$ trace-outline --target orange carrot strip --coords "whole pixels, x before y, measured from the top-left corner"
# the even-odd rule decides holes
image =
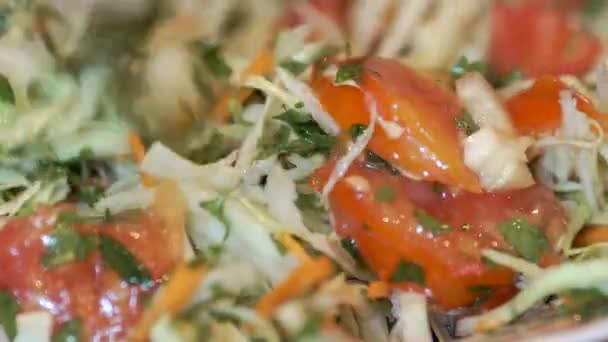
[[[587,226],[577,235],[573,243],[575,247],[583,247],[598,243],[604,242],[608,242],[608,226]]]
[[[377,281],[375,282],[371,282],[368,287],[368,297],[372,299],[386,298],[390,296],[392,291],[391,287],[388,283],[381,281]]]
[[[139,164],[143,161],[146,152],[145,147],[141,139],[137,133],[130,131],[128,137],[128,138],[132,154],[136,162]],[[148,187],[152,186],[156,183],[156,179],[152,176],[140,171],[141,180],[144,186]]]
[[[188,302],[193,296],[207,273],[207,268],[204,266],[192,266],[185,264],[181,264],[174,272],[170,280],[151,304],[133,331],[130,340],[135,341],[145,341],[149,340],[149,334],[155,323],[166,314],[174,315],[184,308]]]
[[[219,122],[224,122],[228,120],[230,99],[235,98],[239,103],[243,103],[253,92],[253,89],[245,88],[240,90],[235,94],[228,94],[223,96],[217,101],[212,110],[212,118]],[[250,64],[243,70],[242,74],[243,76],[254,75],[262,75],[268,73],[272,68],[274,64],[274,56],[272,50],[263,49],[256,57],[251,64]]]
[[[291,252],[296,256],[301,263],[309,262],[313,260],[305,250],[300,243],[293,238],[290,234],[285,233],[280,235],[279,241]]]
[[[288,277],[260,299],[256,306],[256,310],[259,315],[266,318],[270,318],[279,306],[291,298],[303,294],[322,281],[330,277],[334,272],[334,267],[331,261],[325,257],[320,257],[309,262],[304,263],[294,269]]]

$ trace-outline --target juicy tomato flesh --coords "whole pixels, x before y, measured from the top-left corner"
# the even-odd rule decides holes
[[[477,194],[465,192],[453,193],[446,189],[438,190],[434,183],[413,181],[400,176],[394,176],[384,170],[372,170],[359,160],[336,185],[330,195],[330,205],[337,232],[341,237],[353,239],[365,263],[373,270],[380,280],[391,282],[391,278],[401,261],[418,264],[423,270],[425,277],[425,288],[409,283],[394,284],[403,289],[424,290],[441,309],[448,310],[473,304],[479,294],[471,289],[482,286],[492,288],[495,296],[488,304],[497,305],[514,293],[512,271],[504,267],[488,266],[482,258],[482,250],[489,248],[512,251],[512,247],[506,242],[496,228],[498,223],[515,218],[521,218],[542,228],[552,246],[564,231],[566,219],[560,205],[551,192],[540,186],[510,192]],[[420,211],[450,226],[450,230],[436,236],[416,220]],[[329,165],[318,170],[311,179],[312,187],[321,190],[334,166]],[[394,199],[390,201],[378,201],[375,196],[381,187],[390,187],[394,193]],[[541,257],[540,264],[546,266],[559,261],[557,254],[547,250]]]
[[[492,22],[489,51],[489,60],[494,70],[501,74],[505,74],[517,70],[521,71],[528,76],[539,76],[545,74],[569,74],[580,75],[588,71],[600,57],[601,51],[601,43],[598,38],[589,33],[584,31],[576,13],[579,9],[576,3],[570,4],[566,2],[560,6],[558,1],[525,0],[517,2],[495,1],[492,8],[491,17]]]
[[[398,136],[387,133],[382,124],[377,125],[368,148],[395,166],[426,180],[437,181],[455,188],[459,188],[474,192],[481,192],[477,176],[465,166],[463,159],[463,151],[460,141],[460,133],[456,125],[456,117],[462,114],[462,109],[456,96],[429,78],[420,74],[397,61],[379,58],[369,58],[363,63],[362,78],[358,87],[343,85],[335,85],[332,80],[320,74],[312,81],[312,85],[325,109],[343,130],[347,130],[354,124],[370,124],[370,107],[375,104],[384,125],[388,124],[402,130],[402,134]]]
[[[506,105],[515,127],[521,134],[532,135],[538,135],[548,133],[552,133],[560,127],[562,122],[562,110],[559,102],[560,92],[569,88],[555,76],[545,76],[536,80],[532,87],[519,93],[507,100]],[[577,102],[577,109],[598,122],[604,129],[608,129],[608,122],[603,114],[599,112],[589,100],[581,94],[572,90],[573,95]]]
[[[93,251],[85,261],[72,262],[55,268],[45,269],[41,263],[41,259],[46,250],[44,243],[49,237],[56,225],[58,208],[42,207],[32,217],[20,217],[10,220],[0,231],[0,264],[2,268],[0,275],[0,290],[10,291],[19,301],[22,312],[46,310],[53,316],[56,330],[63,324],[73,319],[80,319],[83,323],[83,340],[108,341],[119,340],[125,337],[130,328],[136,323],[143,309],[143,304],[166,274],[172,270],[176,263],[176,259],[158,252],[164,250],[168,240],[172,238],[169,233],[162,228],[154,214],[146,212],[118,223],[85,224],[79,225],[76,229],[85,232],[106,234],[126,247],[150,272],[154,281],[154,285],[141,286],[130,285],[121,279],[118,274],[105,265],[99,252]]]

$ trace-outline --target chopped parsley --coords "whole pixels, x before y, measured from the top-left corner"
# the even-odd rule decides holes
[[[224,199],[222,197],[218,197],[214,199],[209,201],[203,202],[200,203],[201,208],[202,208],[206,210],[221,221],[221,222],[225,223],[226,221],[223,214]]]
[[[501,78],[500,86],[507,86],[515,82],[523,79],[523,74],[520,70],[515,70],[505,75]]]
[[[393,175],[400,175],[399,170],[394,167],[387,161],[375,153],[368,150],[365,156],[366,158],[365,165],[369,168],[377,170],[387,170]]]
[[[594,288],[592,289],[576,289],[568,291],[562,294],[565,299],[564,303],[560,308],[560,313],[564,316],[579,315],[584,320],[588,320],[608,314],[608,296],[604,295],[600,290]]]
[[[355,140],[364,132],[367,127],[366,125],[359,123],[355,123],[357,124],[353,124],[349,129],[349,132],[352,139]]]
[[[222,54],[221,48],[219,45],[211,44],[200,43],[196,43],[195,46],[199,53],[201,59],[207,70],[214,76],[218,78],[226,78],[230,76],[232,72],[232,70],[225,60]]]
[[[584,14],[588,17],[596,17],[600,14],[603,9],[603,7],[607,5],[608,1],[604,0],[585,0],[584,3]]]
[[[0,291],[0,324],[3,328],[6,334],[10,341],[13,341],[17,335],[17,329],[16,318],[17,314],[20,310],[20,306],[18,301],[16,297],[11,293],[7,291]]]
[[[353,81],[358,82],[362,80],[363,64],[364,62],[360,61],[355,63],[350,64],[346,64],[339,66],[338,70],[335,77],[335,83],[339,84],[344,83],[348,81]]]
[[[212,318],[218,322],[223,323],[231,323],[238,324],[241,320],[241,318],[237,315],[227,310],[218,308],[210,308],[209,310],[209,314]]]
[[[7,103],[14,104],[15,102],[15,97],[14,93],[10,84],[6,78],[0,76],[0,101]]]
[[[501,223],[497,225],[497,229],[518,254],[531,262],[538,263],[542,252],[548,248],[549,248],[549,242],[543,231],[539,227],[535,226],[520,218],[516,218]]]
[[[210,201],[200,203],[201,208],[206,210],[215,217],[225,226],[225,230],[223,239],[224,241],[228,238],[230,225],[223,213],[224,205],[224,198],[218,197]]]
[[[444,185],[438,182],[433,182],[432,185],[432,191],[435,193],[442,194],[444,190]]]
[[[395,190],[394,190],[393,186],[389,184],[385,184],[385,185],[380,186],[375,193],[374,197],[376,202],[392,202],[395,200],[396,196]]]
[[[49,237],[49,241],[41,258],[41,263],[46,269],[58,267],[70,263],[78,261],[85,261],[93,250],[95,250],[97,241],[95,235],[78,231],[73,226],[60,224],[52,233]]]
[[[469,136],[476,132],[480,129],[478,125],[474,122],[469,112],[464,111],[461,115],[455,117],[455,121],[456,125],[465,135]]]
[[[445,233],[452,231],[454,229],[449,225],[444,223],[435,218],[424,211],[419,209],[414,210],[414,215],[420,225],[426,230],[431,231],[434,236],[438,236]]]
[[[318,336],[319,332],[320,332],[323,315],[319,313],[312,313],[305,322],[299,330],[296,335],[294,340],[296,341],[309,340],[307,339],[317,340],[313,338]]]
[[[214,131],[208,141],[205,145],[195,150],[189,155],[189,159],[197,163],[202,164],[206,164],[215,162],[225,157],[232,151],[234,146],[233,142],[228,140],[224,135],[216,131]]]
[[[279,154],[283,154],[287,155],[295,153],[305,157],[318,153],[328,155],[333,147],[335,142],[335,138],[325,133],[322,129],[310,114],[301,112],[295,109],[288,109],[274,118],[286,124],[288,129],[283,128],[278,130],[272,140],[263,143],[263,147],[266,147],[266,155]],[[290,140],[290,128],[298,137]]]
[[[403,282],[410,282],[418,284],[424,287],[425,283],[425,277],[424,270],[418,264],[402,260],[401,260],[390,278],[390,282],[394,283]]]
[[[468,288],[468,291],[473,293],[477,296],[472,304],[472,306],[476,306],[482,304],[488,300],[492,295],[493,294],[493,290],[492,288],[487,286],[480,285],[478,286],[473,286]]]
[[[99,237],[99,247],[102,258],[105,264],[116,272],[123,280],[132,285],[140,285],[138,284],[148,285],[153,281],[150,273],[143,264],[141,264],[129,250],[119,242],[107,235],[101,234]]]
[[[359,263],[362,261],[361,255],[355,242],[352,238],[345,238],[340,241],[340,243],[342,248],[349,253],[353,259]]]
[[[297,76],[301,74],[308,68],[309,64],[293,60],[294,59],[290,59],[282,62],[280,65],[282,68],[290,72],[292,75]]]
[[[322,206],[319,195],[316,193],[313,192],[309,193],[299,193],[295,203],[297,207],[301,210],[314,210],[321,209]]]
[[[46,249],[42,255],[41,260],[42,265],[46,268],[52,268],[61,266],[76,261],[85,261],[93,250],[97,248],[97,239],[95,234],[77,230],[74,226],[85,222],[101,221],[107,217],[103,216],[97,216],[87,217],[81,216],[74,212],[68,211],[58,213],[56,227],[49,236],[48,240],[45,244]]]
[[[306,62],[300,61],[295,60],[291,58],[283,61],[280,64],[281,67],[287,70],[295,76],[302,74],[309,66],[319,61],[325,61],[328,57],[334,55],[339,51],[335,47],[329,46],[324,46],[313,56]]]
[[[487,64],[483,62],[479,61],[469,61],[467,57],[462,56],[452,68],[451,71],[452,78],[455,79],[459,78],[468,72],[472,72],[476,71],[481,73],[485,75],[488,73],[489,68]]]
[[[59,331],[52,336],[51,342],[79,342],[82,340],[83,326],[83,322],[79,319],[72,319],[66,323],[61,327]]]

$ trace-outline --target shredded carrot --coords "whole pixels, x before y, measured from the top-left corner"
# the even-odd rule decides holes
[[[240,103],[242,103],[253,93],[253,89],[245,88],[240,90],[235,94],[227,94],[223,96],[216,102],[212,111],[212,118],[219,122],[227,122],[229,115],[229,108],[230,102],[233,98]],[[274,56],[272,51],[268,49],[263,49],[247,67],[243,70],[242,74],[243,76],[256,75],[263,75],[269,72],[272,68],[274,64]]]
[[[390,296],[392,291],[391,287],[388,283],[381,281],[377,281],[375,282],[371,282],[368,287],[368,297],[372,299],[386,298]]]
[[[597,243],[608,242],[608,226],[588,226],[583,229],[576,237],[573,244],[576,247],[583,247],[591,245]]]
[[[155,323],[166,314],[174,315],[184,308],[187,303],[191,299],[203,280],[207,272],[206,266],[193,266],[182,263],[174,272],[170,280],[151,304],[135,328],[129,340],[134,341],[145,341],[149,340],[149,334]]]
[[[299,242],[294,239],[290,234],[285,233],[280,235],[279,240],[286,248],[296,256],[301,263],[309,262],[313,260],[312,259]]]
[[[139,164],[143,161],[146,152],[145,147],[141,139],[137,133],[130,131],[128,137],[128,138],[132,154],[136,162]],[[140,171],[140,174],[143,184],[148,187],[153,186],[156,182],[155,178],[152,176]]]
[[[256,305],[256,310],[259,315],[266,318],[270,318],[278,307],[283,303],[291,298],[302,294],[309,290],[317,284],[331,276],[334,272],[334,267],[330,259],[324,257],[320,257],[304,263],[293,270],[286,279],[261,298]]]

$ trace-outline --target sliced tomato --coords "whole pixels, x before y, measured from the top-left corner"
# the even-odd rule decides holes
[[[334,85],[333,81],[321,75],[312,81],[312,85],[325,109],[343,129],[347,130],[354,124],[368,124],[370,119],[370,107],[374,102],[383,121],[403,129],[401,136],[390,136],[379,124],[369,145],[370,149],[394,165],[422,178],[475,192],[481,191],[477,176],[466,167],[463,160],[463,151],[455,118],[463,112],[456,96],[432,80],[395,60],[376,58],[369,58],[364,62],[360,87]],[[366,103],[366,97],[373,101]]]
[[[109,236],[129,250],[137,260],[150,272],[155,284],[145,286],[131,285],[121,279],[119,275],[105,264],[99,252],[94,250],[85,261],[73,262],[46,270],[40,262],[46,250],[45,243],[55,228],[58,208],[42,207],[32,217],[21,217],[10,220],[0,231],[0,264],[2,268],[0,275],[0,289],[9,291],[18,298],[23,312],[41,310],[46,310],[53,316],[56,327],[72,319],[80,319],[83,323],[83,340],[107,341],[123,339],[142,313],[145,297],[149,296],[166,274],[171,271],[178,261],[177,257],[168,253],[162,253],[175,237],[160,225],[157,216],[150,212],[145,212],[118,222],[98,224],[83,224],[76,227],[78,231]]]
[[[529,76],[539,76],[545,74],[568,74],[581,75],[590,69],[598,59],[601,53],[601,43],[598,38],[583,30],[578,16],[572,15],[571,9],[574,5],[566,3],[563,7],[552,5],[548,1],[527,0],[516,2],[498,1],[494,2],[491,16],[492,23],[489,53],[489,59],[492,66],[498,73],[503,74],[518,70]]]
[[[562,113],[561,106],[559,102],[560,92],[569,88],[559,78],[552,76],[545,76],[538,79],[532,87],[515,95],[506,102],[506,106],[511,116],[513,122],[516,128],[521,134],[530,135],[536,135],[548,133],[552,133],[561,126],[562,120]],[[581,94],[571,89],[577,102],[577,109],[586,114],[591,118],[597,121],[604,129],[608,129],[608,120],[605,115],[599,112],[591,102],[591,101]]]
[[[454,194],[445,189],[439,190],[432,183],[412,181],[383,170],[372,170],[357,161],[336,185],[330,196],[330,205],[338,234],[353,239],[366,263],[376,274],[380,280],[390,282],[398,266],[402,262],[418,265],[424,271],[425,287],[421,288],[410,282],[393,284],[397,287],[418,290],[425,289],[439,307],[447,310],[469,305],[480,295],[473,290],[482,286],[493,288],[504,299],[505,294],[513,293],[513,272],[503,267],[491,267],[484,263],[481,253],[486,247],[511,251],[511,247],[496,229],[498,223],[515,218],[521,218],[541,228],[553,246],[565,229],[566,218],[560,205],[551,192],[540,186],[497,194],[490,193],[480,194],[461,192]],[[422,226],[418,219],[421,212],[452,228],[436,235]],[[316,172],[311,181],[313,187],[321,189],[333,167],[329,165]],[[546,251],[541,259],[541,264],[548,265],[559,259],[553,251]],[[379,200],[377,196],[379,189],[392,189],[390,200]],[[501,300],[494,300],[495,305]]]

